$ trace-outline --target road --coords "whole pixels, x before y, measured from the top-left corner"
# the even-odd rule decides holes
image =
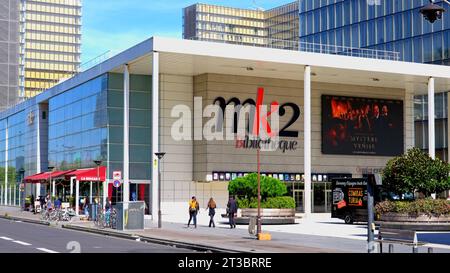
[[[192,250],[182,249],[163,245],[140,242],[129,240],[69,230],[41,225],[13,221],[4,219],[0,219],[0,253],[67,253],[78,250],[82,253],[192,253]]]

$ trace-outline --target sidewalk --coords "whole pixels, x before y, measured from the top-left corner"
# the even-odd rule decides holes
[[[104,234],[111,233],[146,238],[150,240],[160,241],[167,244],[171,242],[174,244],[188,245],[216,249],[224,249],[236,252],[261,253],[321,253],[344,252],[364,252],[366,249],[365,241],[319,236],[310,236],[306,230],[314,229],[314,225],[306,229],[304,234],[296,234],[294,226],[299,227],[299,225],[287,226],[263,226],[263,230],[271,233],[272,237],[272,241],[259,241],[249,234],[246,226],[240,226],[236,229],[230,229],[226,222],[218,221],[219,217],[217,216],[216,228],[208,228],[200,214],[197,230],[192,227],[187,228],[185,224],[173,222],[164,222],[162,229],[153,228],[142,231],[135,231],[119,232],[111,230],[98,230],[92,222],[82,221],[72,221],[69,223],[59,223],[60,227],[72,228],[92,232],[96,232]],[[29,212],[23,212],[16,208],[6,207],[0,207],[0,216],[4,216],[7,212],[10,217],[14,217],[39,222],[39,215],[35,215]],[[171,219],[166,214],[165,218]]]
[[[298,219],[296,225],[262,226],[263,231],[271,233],[272,241],[259,241],[248,233],[248,226],[239,226],[235,229],[230,229],[226,220],[219,217],[219,212],[216,216],[216,228],[208,228],[207,214],[202,212],[199,217],[198,228],[187,228],[187,217],[168,215],[163,215],[162,229],[150,228],[140,231],[119,231],[104,229],[97,229],[92,222],[82,221],[75,221],[60,223],[60,227],[68,228],[112,236],[124,237],[129,239],[146,241],[186,248],[205,250],[209,249],[213,252],[273,253],[367,253],[366,233],[367,231],[365,225],[346,225],[340,220],[332,219],[326,214],[313,215],[309,220]],[[28,212],[22,212],[15,208],[0,207],[0,216],[4,216],[5,212],[14,217],[39,221],[39,215],[34,215]],[[411,249],[407,247],[397,247],[398,252],[410,253]],[[449,253],[448,249],[440,250],[436,249],[436,253],[443,251]],[[425,248],[419,252],[426,252]]]

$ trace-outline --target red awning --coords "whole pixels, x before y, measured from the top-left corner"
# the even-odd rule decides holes
[[[82,182],[98,182],[96,181],[104,182],[106,179],[106,168],[105,166],[101,166],[97,169],[98,168],[83,169],[75,170],[65,174],[66,178],[70,179],[70,177],[76,177],[76,180]]]
[[[51,177],[52,180],[56,179],[60,179],[64,177],[65,175],[66,174],[71,172],[71,170],[67,171],[61,171],[49,172],[41,173],[30,176],[29,176],[24,179],[25,183],[42,183],[49,182]]]

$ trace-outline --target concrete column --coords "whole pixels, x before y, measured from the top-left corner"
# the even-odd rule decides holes
[[[92,192],[93,188],[93,184],[94,183],[90,182],[90,189],[89,200],[91,205],[93,203]]]
[[[76,177],[71,177],[70,180],[70,196],[73,196],[73,181],[76,180]]]
[[[8,155],[9,151],[8,142],[8,130],[9,132],[8,124],[8,120],[6,120],[5,140],[5,175],[4,200],[4,204],[7,205],[8,205],[8,164]]]
[[[304,207],[305,219],[312,213],[311,206],[311,144],[311,67],[306,65],[304,75],[304,171],[305,175],[304,194]]]
[[[106,200],[108,196],[108,180],[106,180],[105,182],[104,180],[103,187],[103,206],[104,208],[106,204]]]
[[[17,200],[17,197],[16,192],[17,194],[16,187],[17,186],[15,183],[14,188],[14,195],[13,202],[15,207],[17,205],[17,201],[16,203]]]
[[[36,145],[36,171],[37,173],[41,173],[42,172],[41,167],[41,162],[40,143],[40,121],[41,115],[40,110],[38,105],[37,113],[38,113],[36,120]],[[41,189],[41,185],[42,184],[38,183],[36,185],[36,194],[35,192],[36,198],[35,196],[36,200],[40,195]]]
[[[75,194],[75,208],[76,214],[78,217],[79,213],[79,181],[75,180],[76,185]]]
[[[54,180],[52,180],[52,197],[56,195],[56,181]]]
[[[153,164],[151,186],[151,212],[153,221],[157,221],[158,211],[158,205],[159,201],[158,198],[159,188],[158,181],[159,177],[158,170],[158,159],[155,153],[159,152],[159,106],[159,87],[159,52],[153,52],[152,61],[152,147],[152,154]]]
[[[428,87],[428,133],[429,153],[430,157],[435,158],[435,79],[432,77],[429,78]]]
[[[130,199],[129,194],[129,135],[129,104],[130,90],[130,86],[129,77],[130,79],[129,70],[129,66],[127,63],[124,67],[124,125],[124,129],[123,134],[124,132],[123,167],[123,201],[127,203]]]

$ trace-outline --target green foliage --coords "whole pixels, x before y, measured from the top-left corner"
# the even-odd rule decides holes
[[[261,208],[287,209],[294,209],[296,206],[295,201],[292,197],[286,196],[283,196],[279,197],[270,197],[263,201],[262,199],[261,204]],[[248,198],[245,198],[241,199],[237,199],[238,207],[241,208],[257,208],[258,206],[257,202],[257,198],[247,199]]]
[[[228,188],[230,195],[234,195],[243,198],[251,199],[257,197],[257,175],[255,172],[244,177],[239,177],[230,182]],[[260,176],[261,190],[261,197],[263,201],[270,197],[277,197],[285,195],[287,192],[287,188],[282,182],[277,179],[266,176]]]
[[[68,199],[68,201],[71,207],[75,207],[75,197],[71,196],[69,196]]]
[[[450,166],[439,159],[434,160],[421,150],[417,148],[413,148],[406,153],[405,155],[397,157],[389,161],[383,171],[383,188],[387,191],[401,196],[406,193],[413,193],[416,191],[423,193],[425,196],[429,196],[433,193],[439,193],[450,189],[450,180],[449,176],[450,170]]]
[[[376,204],[375,209],[377,214],[398,213],[407,214],[413,216],[417,216],[423,214],[430,216],[435,216],[450,215],[450,201],[444,200],[422,199],[421,200],[411,201],[386,201]]]

